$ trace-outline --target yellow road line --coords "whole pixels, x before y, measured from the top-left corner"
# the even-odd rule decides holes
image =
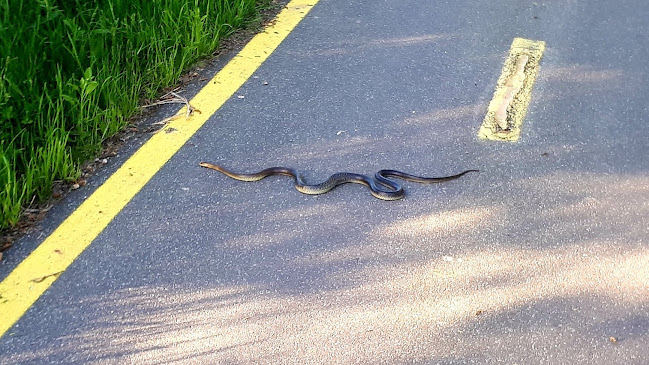
[[[14,324],[90,244],[125,206],[157,172],[167,162],[225,101],[229,99],[279,45],[319,0],[292,0],[277,16],[265,30],[257,35],[189,102],[203,113],[184,119],[184,108],[177,113],[183,116],[166,125],[166,129],[175,131],[171,133],[157,133],[130,158],[101,186],[88,198],[47,238],[0,283],[0,337],[6,333]]]
[[[532,90],[539,68],[539,64],[545,48],[545,42],[529,40],[521,38],[515,38],[511,46],[509,55],[506,59],[491,102],[478,135],[482,139],[516,142],[520,138],[522,124],[528,108]]]

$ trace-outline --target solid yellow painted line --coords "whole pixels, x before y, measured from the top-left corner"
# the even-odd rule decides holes
[[[545,41],[536,41],[520,38],[515,38],[512,43],[509,54],[505,62],[492,99],[489,105],[488,110],[478,134],[481,139],[515,142],[520,138],[521,130],[530,100],[533,86],[539,70],[539,64],[545,49]]]
[[[13,325],[90,244],[125,206],[158,171],[167,162],[225,101],[229,99],[258,68],[319,0],[292,0],[263,32],[257,34],[189,103],[202,112],[185,119],[184,108],[177,113],[181,116],[170,123],[164,128],[174,133],[158,132],[130,158],[101,186],[88,198],[47,238],[0,283],[0,337],[6,333]]]

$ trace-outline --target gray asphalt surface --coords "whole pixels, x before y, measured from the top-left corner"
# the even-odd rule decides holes
[[[322,0],[247,84],[215,114],[0,341],[0,363],[222,363],[345,364],[349,363],[486,364],[649,364],[649,79],[649,4],[642,1],[356,1]],[[479,141],[476,136],[513,37],[543,40],[548,43],[519,144]],[[361,186],[346,185],[320,197],[297,193],[288,178],[274,177],[255,183],[238,182],[196,165],[205,160],[246,172],[277,165],[303,169],[308,180],[319,181],[340,170],[370,174],[387,167],[424,175],[447,175],[475,167],[482,172],[434,186],[406,183],[407,198],[393,203],[376,200]],[[52,214],[42,225],[42,232],[26,236],[0,267],[2,277],[63,218]],[[77,205],[93,186],[73,193],[55,212],[64,213]]]

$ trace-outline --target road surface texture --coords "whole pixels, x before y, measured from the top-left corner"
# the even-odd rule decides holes
[[[60,363],[365,364],[648,364],[649,352],[649,3],[643,1],[414,1],[363,1],[321,0],[280,46],[231,99],[218,110],[0,340],[0,364]],[[516,36],[547,42],[520,139],[517,143],[480,140],[478,133],[511,43]],[[338,170],[370,174],[387,167],[427,176],[451,175],[467,169],[481,170],[440,185],[405,183],[407,198],[390,203],[373,198],[364,186],[347,184],[321,196],[306,196],[296,191],[288,177],[271,177],[255,183],[239,182],[197,165],[204,160],[239,171],[254,172],[270,166],[288,166],[304,171],[307,181],[321,181]],[[2,279],[106,177],[101,175],[57,206],[38,231],[19,241],[0,267]]]

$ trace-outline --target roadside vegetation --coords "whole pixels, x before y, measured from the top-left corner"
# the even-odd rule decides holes
[[[0,0],[0,202],[1,206],[0,231],[16,224],[23,210],[31,204],[50,198],[54,181],[73,181],[79,178],[81,163],[99,153],[103,141],[119,132],[137,112],[140,100],[156,98],[162,88],[175,84],[185,70],[199,59],[211,54],[218,48],[220,40],[242,26],[258,18],[259,3],[268,4],[267,0]]]

